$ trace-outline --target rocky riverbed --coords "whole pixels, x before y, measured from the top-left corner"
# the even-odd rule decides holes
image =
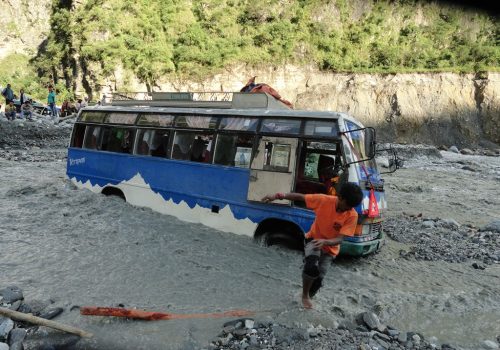
[[[387,240],[381,252],[362,259],[338,259],[331,269],[324,287],[315,299],[315,309],[307,312],[300,307],[300,254],[277,248],[263,248],[247,237],[223,233],[129,205],[116,198],[110,198],[75,189],[65,178],[65,150],[71,130],[70,126],[4,121],[0,119],[0,208],[0,291],[3,306],[36,313],[62,311],[53,320],[82,328],[95,334],[91,340],[81,339],[45,328],[0,319],[0,349],[15,349],[22,333],[26,332],[21,342],[25,349],[393,349],[498,349],[500,333],[500,247],[498,221],[500,217],[500,160],[496,150],[470,149],[472,154],[456,152],[448,147],[446,151],[427,146],[397,146],[405,167],[385,177],[389,208],[385,228]],[[250,320],[215,319],[145,322],[79,315],[78,305],[123,306],[176,313],[211,312],[245,309],[257,312]],[[15,289],[21,291],[24,298],[14,301],[4,296]]]

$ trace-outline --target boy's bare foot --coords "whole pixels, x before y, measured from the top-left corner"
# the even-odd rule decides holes
[[[306,297],[302,297],[302,302],[305,309],[312,309],[313,307],[313,305],[310,299],[311,298]]]

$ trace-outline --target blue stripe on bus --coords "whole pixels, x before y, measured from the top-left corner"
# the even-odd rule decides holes
[[[221,166],[195,162],[182,161],[146,156],[140,156],[75,148],[68,148],[67,174],[69,178],[73,178],[82,183],[90,181],[91,185],[103,187],[109,185],[117,185],[122,182],[129,180],[139,173],[154,193],[159,193],[165,201],[171,200],[177,204],[183,201],[192,209],[197,205],[204,208],[211,209],[213,205],[219,206],[220,211],[228,204],[234,216],[238,220],[247,218],[257,224],[266,219],[274,218],[291,221],[297,224],[304,232],[308,232],[314,219],[314,212],[303,208],[259,203],[248,201],[247,196],[250,173],[249,169],[242,168]],[[383,193],[376,192],[377,201],[383,198]],[[355,209],[361,214],[361,205]],[[363,191],[365,196],[369,195],[369,191]],[[169,183],[165,179],[176,179]]]
[[[83,183],[89,181],[94,186],[117,185],[122,182],[129,180],[139,173],[155,193],[159,193],[166,201],[171,200],[178,205],[182,200],[192,209],[196,205],[211,209],[212,205],[218,205],[221,209],[228,204],[236,219],[248,219],[257,224],[265,219],[274,218],[295,222],[304,232],[308,231],[314,219],[314,213],[310,210],[294,207],[256,203],[247,201],[247,196],[250,173],[249,169],[233,167],[217,166],[201,163],[158,158],[146,156],[139,156],[74,148],[69,148],[67,172],[68,177]],[[71,162],[84,158],[84,162],[72,165]],[[176,179],[170,183],[164,179]]]

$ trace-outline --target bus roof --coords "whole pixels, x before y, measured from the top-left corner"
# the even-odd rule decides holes
[[[109,104],[87,107],[83,109],[87,111],[119,112],[152,113],[171,113],[194,114],[221,115],[264,117],[307,118],[332,119],[337,119],[348,116],[343,113],[327,111],[297,110],[290,109],[285,105],[271,96],[265,93],[221,93],[225,100],[204,100],[196,99],[196,93],[152,93],[152,99],[133,99],[129,98],[121,99],[113,95],[113,101]],[[212,93],[209,97],[218,93]],[[117,95],[120,97],[124,95]]]

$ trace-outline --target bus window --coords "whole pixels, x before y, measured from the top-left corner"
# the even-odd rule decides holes
[[[301,120],[281,119],[265,119],[262,123],[261,132],[269,133],[292,134],[299,134],[300,130]]]
[[[212,146],[213,134],[194,132],[176,131],[172,149],[172,159],[187,160],[198,162],[210,162]]]
[[[172,126],[174,118],[175,117],[171,115],[151,114],[144,114],[140,116],[138,121],[138,125],[142,125],[168,127]]]
[[[124,153],[131,153],[132,148],[134,143],[134,133],[132,129],[129,128],[111,127],[107,133],[107,139],[103,134],[103,143],[102,150],[106,150],[111,152]]]
[[[214,163],[217,164],[229,166],[233,166],[245,168],[249,168],[253,146],[254,136],[252,135],[231,135],[219,134],[217,138],[216,149],[215,147]]]
[[[305,194],[310,193],[316,193],[335,194],[335,189],[339,181],[339,175],[341,167],[341,159],[338,153],[338,147],[335,143],[317,142],[310,142],[304,141],[300,158],[296,183],[296,192]]]
[[[204,116],[186,116],[180,115],[182,116],[178,116],[175,122],[175,126],[179,128],[193,128],[212,129],[216,126],[218,118],[211,116],[206,117]]]
[[[338,130],[336,121],[309,120],[305,122],[304,134],[308,136],[338,136]]]
[[[137,146],[135,154],[142,155],[150,155],[156,157],[167,157],[167,153],[169,133],[168,130],[161,130],[143,129],[139,129],[137,136]]]
[[[263,170],[279,171],[283,171],[287,172],[289,168],[291,149],[291,144],[280,144],[269,141],[265,143],[265,148],[264,163]]]
[[[71,146],[77,148],[82,148],[85,132],[86,126],[82,124],[76,124],[73,135],[72,143]]]
[[[80,116],[79,119],[80,121],[89,122],[102,123],[106,115],[106,113],[105,112],[87,111],[83,111]]]
[[[110,113],[104,118],[104,123],[117,124],[134,124],[137,118],[137,113],[124,113],[112,112],[114,113]]]
[[[231,117],[222,118],[219,129],[224,130],[247,131],[256,131],[258,119],[256,118]]]
[[[99,149],[100,147],[100,140],[102,127],[100,126],[88,125],[86,129],[85,138],[83,148],[92,149]]]

